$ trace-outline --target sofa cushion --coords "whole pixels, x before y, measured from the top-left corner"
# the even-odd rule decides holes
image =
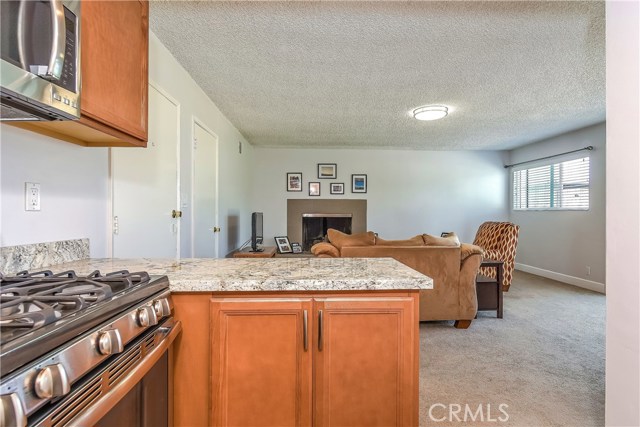
[[[346,234],[334,229],[329,228],[327,231],[328,241],[340,250],[345,246],[371,246],[375,244],[375,234],[371,231],[364,233],[351,234]]]
[[[321,242],[316,244],[311,247],[311,253],[316,256],[321,257],[340,257],[340,253],[338,249],[330,243],[325,242]]]
[[[422,235],[425,245],[430,246],[460,246],[460,241],[455,233],[452,233],[446,237],[440,237],[434,236],[427,234]]]
[[[424,241],[422,235],[418,235],[411,238],[402,240],[387,240],[376,237],[375,242],[375,246],[424,246]]]

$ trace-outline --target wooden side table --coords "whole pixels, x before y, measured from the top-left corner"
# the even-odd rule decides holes
[[[276,247],[263,247],[263,252],[251,252],[251,248],[244,248],[243,250],[235,252],[233,255],[234,258],[271,258],[275,256],[276,252]]]
[[[492,267],[496,268],[496,278],[492,278],[479,274],[476,276],[476,287],[478,306],[478,311],[491,311],[495,310],[497,313],[497,318],[503,319],[503,292],[502,288],[503,268],[503,261],[487,260],[483,260],[480,267]]]

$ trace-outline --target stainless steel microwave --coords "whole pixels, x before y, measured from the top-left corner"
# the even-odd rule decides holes
[[[0,0],[0,37],[1,51],[0,74],[0,121],[35,121],[72,120],[80,117],[80,0],[24,0],[16,1]]]

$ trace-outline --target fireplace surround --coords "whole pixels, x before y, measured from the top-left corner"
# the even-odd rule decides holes
[[[302,245],[304,241],[303,230],[303,218],[306,213],[308,218],[321,218],[323,228],[325,216],[328,228],[336,228],[342,231],[353,233],[367,232],[367,200],[361,199],[287,199],[287,234],[291,242],[300,242]],[[341,228],[347,220],[340,218],[351,218],[350,230]],[[310,250],[307,248],[302,248],[306,251]]]

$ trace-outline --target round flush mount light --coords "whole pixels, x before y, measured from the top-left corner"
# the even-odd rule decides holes
[[[429,121],[441,119],[447,116],[448,112],[448,107],[440,105],[431,105],[419,107],[413,110],[413,117],[418,120],[425,121]]]

